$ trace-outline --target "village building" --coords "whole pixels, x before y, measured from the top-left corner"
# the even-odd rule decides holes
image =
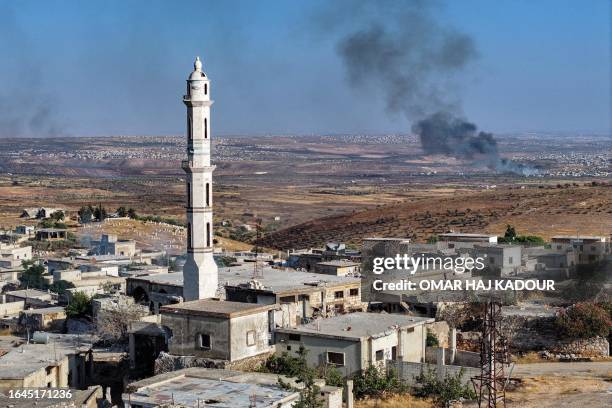
[[[16,234],[31,236],[33,235],[35,231],[35,227],[31,225],[17,225],[14,230]]]
[[[223,285],[217,292],[218,297],[231,301],[269,305],[278,304],[279,308],[274,319],[275,325],[279,327],[295,326],[310,318],[364,310],[365,307],[361,300],[361,280],[357,278],[308,273],[268,267],[261,267],[261,277],[253,278],[254,265],[245,264],[238,266],[219,268],[219,282]],[[162,305],[182,302],[183,273],[162,274],[127,278],[127,294],[134,297],[137,301],[149,304],[155,312]]]
[[[128,385],[122,397],[126,408],[142,408],[165,407],[170,401],[177,406],[195,406],[250,407],[291,408],[300,398],[299,390],[303,385],[283,376],[263,373],[249,373],[228,370],[201,368],[188,368],[162,374],[132,383]],[[342,408],[342,388],[325,386],[323,380],[316,380],[316,384],[320,387],[320,400],[323,408]],[[279,386],[279,377],[284,382],[292,385],[293,389],[286,389]]]
[[[314,271],[317,264],[323,262],[339,260],[345,260],[359,263],[361,260],[361,255],[359,251],[351,250],[346,248],[345,244],[332,242],[326,244],[324,248],[314,248],[291,251],[288,254],[287,266],[298,269],[302,269],[306,271]]]
[[[438,234],[438,240],[450,243],[461,242],[484,243],[495,244],[499,241],[496,235],[487,234],[469,233],[461,233],[452,232],[446,233]]]
[[[315,367],[328,365],[336,367],[345,376],[349,376],[362,370],[373,364],[384,366],[387,360],[396,360],[412,362],[423,362],[425,358],[426,338],[426,324],[434,322],[434,318],[426,318],[384,313],[363,313],[347,314],[325,319],[319,319],[297,327],[277,329],[275,335],[277,353],[288,352],[293,355],[303,346],[308,350],[306,358],[309,365]]]
[[[107,234],[102,234],[100,241],[92,241],[91,244],[92,248],[91,255],[110,255],[132,257],[136,254],[136,242],[133,240],[126,240],[118,239],[117,235]]]
[[[566,250],[573,249],[577,254],[577,265],[593,264],[604,260],[611,252],[611,244],[609,238],[601,236],[555,236],[551,238],[551,248],[558,250]]]
[[[83,388],[86,384],[86,375],[90,363],[91,337],[84,335],[78,335],[56,334],[44,332],[34,332],[30,343],[19,337],[5,336],[0,337],[0,387],[4,389],[9,388],[58,388],[62,387]]]
[[[24,302],[26,308],[31,307],[38,308],[51,306],[56,303],[56,295],[49,292],[36,289],[23,289],[19,290],[5,292],[2,296],[3,303],[18,302]]]
[[[67,240],[67,229],[51,228],[44,228],[36,230],[36,240],[41,241],[48,241]]]
[[[0,267],[7,268],[16,268],[21,267],[24,261],[28,261],[32,259],[32,247],[30,246],[8,245],[0,243]]]
[[[19,313],[18,324],[22,332],[32,333],[35,331],[61,330],[67,316],[64,307],[56,306],[52,307],[24,310]]]
[[[314,270],[315,273],[330,275],[341,276],[358,276],[361,267],[361,263],[345,260],[333,260],[331,261],[321,262],[316,264]]]
[[[207,299],[165,306],[160,309],[161,319],[161,324],[169,328],[172,334],[168,349],[171,354],[185,355],[230,361],[235,361],[271,352],[273,348],[272,343],[272,331],[274,327],[271,321],[274,316],[273,310],[276,305],[263,305]]]

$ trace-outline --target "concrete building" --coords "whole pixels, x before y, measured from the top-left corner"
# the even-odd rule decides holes
[[[577,254],[577,264],[580,265],[593,264],[605,260],[607,255],[611,254],[611,244],[609,238],[601,236],[556,236],[551,238],[551,248],[558,250],[568,250],[573,249]]]
[[[317,274],[265,267],[261,268],[262,276],[253,280],[253,266],[249,264],[218,269],[221,285],[217,293],[217,297],[225,297],[226,300],[267,305],[278,304],[280,309],[275,312],[274,324],[279,327],[291,327],[316,316],[329,316],[334,314],[365,310],[365,307],[361,300],[361,280],[357,278]],[[156,275],[132,277],[127,279],[127,294],[134,297],[137,301],[150,304],[154,311],[162,305],[183,302],[183,273],[170,273]]]
[[[44,228],[36,231],[36,240],[42,241],[43,240],[47,241],[58,240],[63,240],[67,239],[67,229],[49,228]]]
[[[296,353],[302,345],[308,350],[307,359],[309,365],[313,367],[333,365],[347,377],[366,368],[372,364],[384,365],[388,359],[412,362],[423,362],[425,357],[426,339],[426,331],[425,324],[433,322],[434,318],[425,318],[394,314],[353,313],[326,319],[320,319],[298,327],[277,329],[275,336],[277,353],[287,352],[291,354]]]
[[[468,252],[473,259],[480,257],[484,259],[485,268],[484,273],[503,277],[512,276],[516,276],[520,273],[522,260],[522,247],[518,245],[494,244],[475,244]]]
[[[302,269],[309,271],[314,271],[316,264],[323,262],[342,260],[351,261],[357,263],[361,263],[361,255],[359,251],[351,250],[346,248],[345,244],[331,242],[333,243],[327,243],[324,248],[314,248],[298,250],[290,252],[288,255],[287,265],[293,268]]]
[[[168,349],[171,354],[185,355],[230,361],[236,361],[266,353],[273,350],[271,338],[273,311],[276,305],[262,305],[207,299],[203,300],[191,301],[178,304],[165,306],[160,309],[161,323],[172,331]]]
[[[23,261],[28,261],[32,259],[32,246],[24,246],[0,244],[0,267],[7,268],[14,268],[21,267]]]
[[[439,234],[438,237],[440,241],[449,242],[467,242],[484,243],[497,244],[497,236],[488,234],[466,233],[459,233],[451,232],[447,233]]]
[[[211,145],[210,114],[211,106],[213,102],[210,98],[210,81],[202,69],[202,64],[198,56],[194,63],[194,70],[187,81],[187,93],[182,99],[187,108],[187,160],[182,161],[182,167],[186,173],[187,207],[187,258],[183,269],[185,284],[183,296],[187,300],[194,300],[215,297],[218,283],[217,266],[213,257],[213,228],[212,177],[215,166],[211,165]]]
[[[339,276],[356,276],[360,273],[361,264],[356,262],[345,260],[331,260],[333,261],[320,262],[315,265],[314,272],[316,273]]]
[[[34,226],[30,225],[19,225],[15,227],[15,233],[22,235],[25,235],[30,236],[34,234],[35,228]]]
[[[299,399],[299,391],[283,389],[279,385],[279,377],[297,389],[304,387],[289,378],[272,374],[258,373],[247,373],[236,371],[201,368],[188,368],[151,377],[128,385],[122,399],[126,408],[148,408],[168,406],[170,400],[175,406],[195,407],[199,406],[244,408],[248,407],[277,408],[291,408]],[[315,383],[320,386],[321,400],[324,408],[342,408],[342,388],[324,386],[326,385],[320,380]]]
[[[25,302],[25,307],[45,307],[54,305],[56,302],[55,296],[49,292],[36,289],[24,289],[20,290],[6,292],[3,296],[3,298],[6,303],[15,302]]]
[[[35,332],[31,343],[26,343],[24,339],[18,337],[6,336],[0,337],[0,388],[53,388],[60,387],[83,388],[86,384],[86,376],[91,359],[90,354],[93,340],[87,335],[77,335],[55,334],[43,332]]]
[[[119,240],[116,235],[108,234],[102,234],[100,241],[91,241],[92,251],[91,255],[110,255],[132,257],[136,255],[136,244],[134,240]]]
[[[55,306],[51,307],[25,310],[20,312],[18,323],[22,331],[32,333],[36,331],[61,330],[66,318],[66,313],[64,307]]]

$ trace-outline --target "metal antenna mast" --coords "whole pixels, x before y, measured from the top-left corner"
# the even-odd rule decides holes
[[[490,408],[505,407],[505,392],[506,380],[504,372],[505,365],[509,364],[509,358],[506,339],[501,330],[501,303],[488,299],[484,305],[484,316],[482,328],[482,336],[480,340],[480,352],[481,370],[480,375],[472,378],[472,382],[476,391],[480,408]]]

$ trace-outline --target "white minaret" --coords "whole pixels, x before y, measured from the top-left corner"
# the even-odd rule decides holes
[[[213,222],[212,199],[212,176],[215,166],[211,166],[210,119],[210,108],[213,102],[210,98],[210,83],[208,78],[202,70],[202,64],[198,56],[194,63],[194,70],[187,81],[187,94],[183,97],[183,101],[187,107],[187,152],[188,160],[183,161],[182,166],[186,173],[187,201],[186,209],[187,217],[187,258],[183,271],[184,278],[183,297],[187,301],[214,297],[217,291],[218,279],[218,270],[213,257]]]

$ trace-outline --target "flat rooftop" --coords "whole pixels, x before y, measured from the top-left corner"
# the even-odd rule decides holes
[[[550,240],[593,240],[597,241],[604,242],[606,241],[606,237],[602,236],[554,236],[550,238],[552,239]]]
[[[254,400],[256,406],[271,407],[284,402],[294,401],[297,397],[297,392],[282,389],[272,381],[265,380],[266,375],[262,376],[263,381],[258,381],[252,373],[242,373],[225,370],[193,369],[186,369],[153,377],[131,384],[127,388],[128,392],[123,394],[123,400],[130,400],[132,404],[165,405],[172,401],[174,405],[194,407],[200,405],[208,407],[249,407]]]
[[[331,261],[320,262],[316,265],[333,266],[343,267],[352,266],[358,266],[361,264],[360,263],[352,261],[344,260],[333,260]]]
[[[439,236],[437,237],[462,237],[481,238],[485,238],[496,237],[496,235],[492,234],[469,233],[468,233],[442,233],[437,235]]]
[[[404,328],[414,327],[423,324],[435,321],[435,318],[429,318],[409,316],[396,314],[360,312],[356,312],[324,319],[319,319],[307,324],[304,324],[294,328],[277,329],[278,332],[289,333],[309,334],[326,337],[335,337],[352,339],[356,340],[372,336],[380,336],[395,329],[398,326]]]
[[[225,301],[210,299],[205,299],[164,306],[160,309],[160,313],[177,314],[186,314],[204,316],[223,317],[230,318],[248,315],[269,310],[275,307],[275,305],[264,305],[249,303]]]
[[[20,379],[42,368],[52,365],[66,357],[68,355],[91,349],[94,338],[88,335],[73,335],[67,334],[45,333],[49,339],[46,344],[32,343],[27,344],[24,338],[12,336],[0,336],[0,379]]]
[[[24,290],[9,291],[4,294],[17,297],[28,298],[34,298],[46,300],[47,299],[51,299],[52,295],[50,293],[36,289],[22,289]]]
[[[339,284],[348,284],[355,283],[360,284],[360,278],[346,277],[306,272],[300,272],[287,269],[278,269],[267,267],[262,267],[263,277],[256,280],[263,285],[264,290],[276,293],[311,287],[335,286]],[[219,283],[228,286],[239,286],[247,283],[252,280],[253,268],[252,264],[243,265],[221,268],[219,268]],[[128,279],[183,287],[183,276],[182,272],[162,274],[130,278]]]
[[[22,311],[22,313],[27,314],[49,314],[60,313],[65,312],[65,308],[60,306],[54,306],[56,307],[51,307],[35,309],[30,309]]]

